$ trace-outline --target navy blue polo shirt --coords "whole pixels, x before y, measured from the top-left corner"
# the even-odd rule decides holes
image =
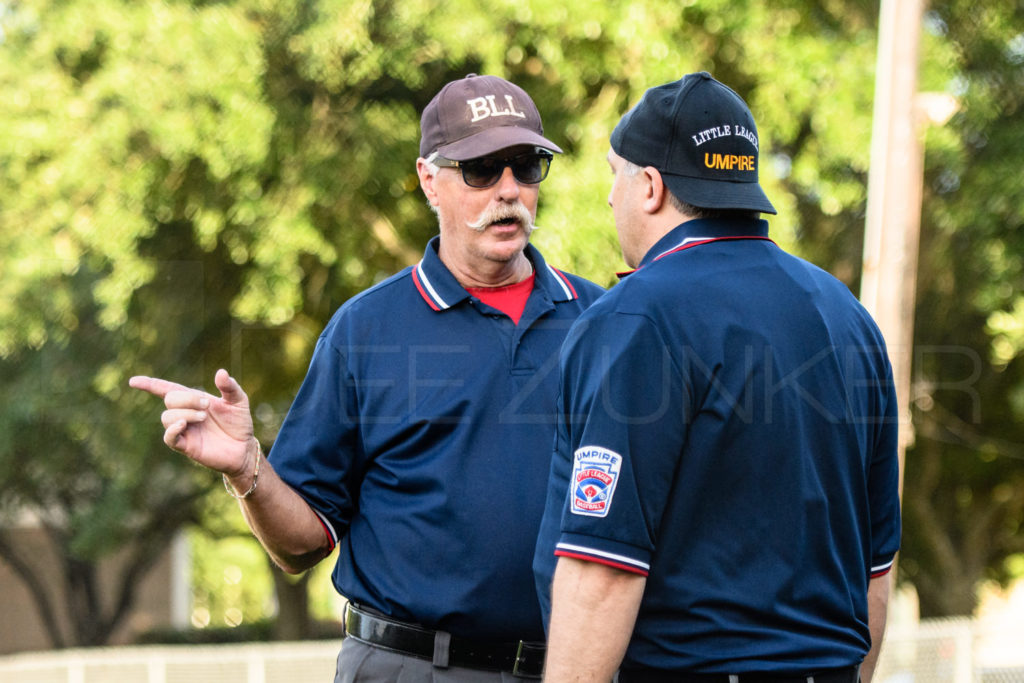
[[[279,475],[310,504],[340,549],[333,578],[338,591],[351,600],[401,620],[475,639],[542,639],[543,632],[530,563],[543,506],[553,437],[559,347],[573,321],[604,290],[590,282],[551,268],[531,245],[526,252],[535,269],[535,283],[518,326],[504,314],[470,296],[438,258],[436,237],[427,248],[422,261],[352,298],[337,311],[319,339],[308,372],[268,458]]]
[[[870,648],[866,592],[870,577],[889,570],[899,543],[897,404],[883,339],[872,318],[839,280],[768,241],[766,221],[694,220],[676,227],[650,250],[639,267],[583,314],[568,335],[561,358],[560,413],[549,494],[534,566],[547,617],[550,581],[558,554],[597,562],[648,576],[637,624],[622,666],[709,673],[802,672],[858,664]]]

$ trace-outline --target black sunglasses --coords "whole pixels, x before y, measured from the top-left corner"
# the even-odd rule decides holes
[[[437,155],[431,162],[439,167],[460,169],[464,181],[468,186],[476,188],[485,188],[496,184],[500,179],[506,167],[510,168],[515,179],[521,184],[537,184],[544,180],[548,173],[553,155],[545,150],[537,149],[536,151],[507,158],[483,157],[461,161],[451,160]]]

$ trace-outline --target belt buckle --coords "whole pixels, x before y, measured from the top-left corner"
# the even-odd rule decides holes
[[[538,679],[542,678],[545,644],[538,645],[520,640],[518,643],[515,661],[512,671],[512,675],[527,678],[534,678]],[[531,652],[539,655],[541,664],[540,670],[527,670],[529,666],[528,656]]]

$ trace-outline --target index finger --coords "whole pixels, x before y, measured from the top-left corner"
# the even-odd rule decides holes
[[[129,379],[129,387],[144,391],[163,399],[170,391],[181,390],[188,390],[188,388],[180,384],[161,379],[144,376],[134,376]]]

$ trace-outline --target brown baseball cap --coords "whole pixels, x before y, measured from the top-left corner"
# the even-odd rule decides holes
[[[435,152],[446,158],[459,161],[484,156],[512,146],[525,144],[538,146],[553,152],[563,152],[558,146],[543,136],[543,128],[540,115],[533,101],[523,89],[497,76],[470,74],[463,78],[450,82],[443,87],[424,109],[421,118],[420,156],[425,157]]]

